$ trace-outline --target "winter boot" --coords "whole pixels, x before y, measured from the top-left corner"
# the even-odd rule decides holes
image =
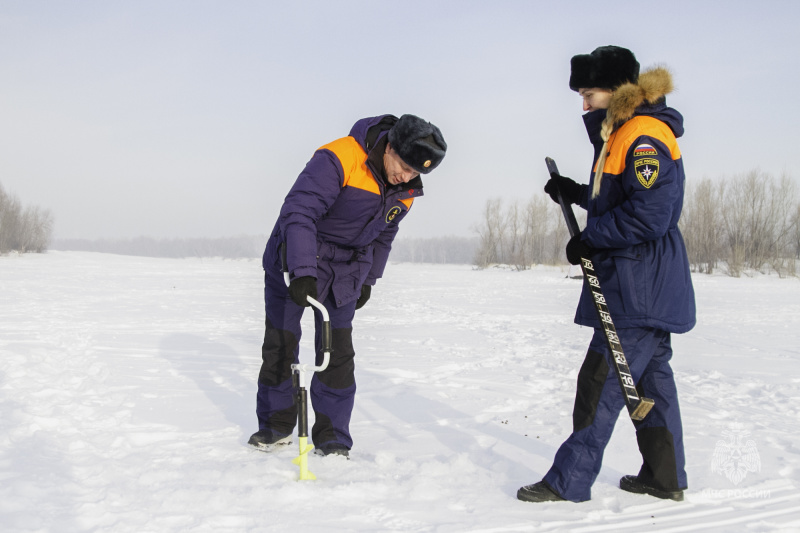
[[[620,488],[628,492],[640,494],[646,494],[663,499],[670,499],[676,501],[684,501],[684,495],[682,490],[674,491],[670,491],[661,489],[647,485],[634,475],[625,475],[620,480]]]
[[[531,485],[521,487],[517,493],[517,498],[522,501],[533,502],[565,501],[566,500],[549,487],[544,481],[541,481]]]
[[[337,442],[329,442],[316,447],[314,451],[316,455],[321,455],[325,456],[332,455],[338,455],[346,457],[349,459],[349,449],[345,446]]]
[[[253,446],[259,450],[269,452],[281,446],[291,444],[291,435],[282,435],[273,433],[270,429],[264,429],[258,431],[250,437],[248,444]]]

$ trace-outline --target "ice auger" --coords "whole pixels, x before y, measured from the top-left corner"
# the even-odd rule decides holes
[[[298,432],[299,454],[292,462],[300,467],[299,480],[313,480],[317,477],[308,470],[308,454],[314,449],[313,445],[308,444],[308,429],[306,377],[307,372],[320,372],[326,369],[329,363],[332,349],[332,334],[329,313],[323,304],[310,296],[307,296],[308,301],[321,315],[323,319],[322,328],[322,335],[323,357],[322,363],[318,366],[307,364],[291,364],[292,378],[296,396],[296,403],[298,410]],[[290,282],[286,252],[286,245],[281,245],[281,251],[282,269],[287,287]]]

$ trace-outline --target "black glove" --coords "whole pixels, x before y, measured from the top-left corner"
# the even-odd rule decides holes
[[[356,303],[355,309],[357,310],[363,307],[367,302],[370,298],[371,294],[371,286],[364,284],[362,286],[360,295]]]
[[[291,281],[288,290],[289,294],[294,303],[300,306],[306,307],[310,306],[307,297],[310,296],[315,299],[317,298],[317,279],[311,276],[304,276],[302,277],[296,278]]]
[[[581,233],[578,233],[569,240],[566,246],[566,255],[569,263],[573,265],[579,265],[581,262],[581,257],[589,258],[596,253],[596,250],[581,240]]]
[[[550,179],[545,185],[544,190],[551,198],[554,202],[558,203],[558,189],[560,186],[562,197],[567,204],[579,204],[583,192],[586,185],[582,185],[569,178],[553,173]]]

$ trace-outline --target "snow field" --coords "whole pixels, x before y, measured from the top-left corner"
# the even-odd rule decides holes
[[[628,531],[800,531],[800,418],[796,404],[800,398],[800,281],[760,275],[738,280],[719,275],[694,277],[700,323],[691,333],[673,337],[675,368],[684,421],[690,489],[681,504],[622,492],[616,487],[620,476],[638,471],[639,459],[632,425],[621,415],[589,503],[525,504],[514,499],[519,486],[540,480],[570,429],[575,380],[592,332],[571,323],[581,282],[567,277],[567,269],[540,267],[525,272],[454,265],[391,264],[354,323],[358,390],[352,425],[355,445],[350,458],[310,456],[309,467],[317,481],[297,482],[296,443],[269,455],[244,444],[255,428],[255,391],[263,332],[262,273],[259,261],[142,258],[75,252],[0,257],[0,530],[21,532],[70,531]],[[710,469],[716,446],[737,421],[757,446],[762,467],[736,482]],[[312,334],[301,340],[301,359],[310,360]],[[311,332],[310,309],[303,321]]]

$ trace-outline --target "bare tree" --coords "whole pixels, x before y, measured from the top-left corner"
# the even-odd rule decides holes
[[[50,242],[53,229],[53,218],[51,212],[35,206],[29,206],[23,209],[22,204],[16,196],[6,193],[0,184],[0,253],[6,253],[13,250],[21,252],[42,252],[46,250]]]
[[[26,217],[28,217],[31,225],[28,234],[28,240],[25,244],[26,251],[41,253],[47,250],[50,244],[54,227],[54,220],[51,211],[37,207],[30,207],[26,209]]]
[[[744,267],[747,242],[747,200],[743,180],[734,180],[731,185],[724,181],[720,183],[720,194],[724,201],[725,207],[722,212],[726,251],[726,260],[729,276],[740,277]]]
[[[476,228],[479,238],[478,248],[476,252],[475,263],[479,268],[484,268],[499,261],[505,222],[502,213],[502,200],[497,198],[487,200],[483,213],[483,219]]]
[[[792,215],[792,219],[793,235],[792,240],[794,253],[793,255],[795,259],[800,259],[800,204],[797,204],[794,211]]]
[[[781,275],[794,271],[794,261],[788,262],[786,257],[792,254],[791,245],[794,226],[792,216],[796,200],[796,188],[793,182],[785,175],[777,185],[771,176],[756,171],[752,171],[747,174],[721,183],[721,197],[725,206],[722,217],[725,234],[724,241],[729,275],[739,277],[746,268],[762,271],[766,268],[771,268]]]
[[[796,269],[794,241],[795,229],[797,222],[793,215],[797,208],[797,186],[788,176],[783,174],[777,184],[770,184],[771,190],[768,223],[771,228],[771,241],[767,247],[770,265],[774,271],[780,275],[795,275]]]
[[[527,204],[525,212],[525,232],[527,236],[526,245],[529,251],[530,262],[534,264],[547,262],[549,258],[547,253],[548,235],[549,202],[544,195],[539,194],[532,197]]]
[[[527,211],[520,208],[519,202],[514,201],[509,208],[506,218],[506,222],[504,226],[504,243],[503,250],[505,253],[501,255],[503,262],[513,264],[517,270],[523,270],[530,267],[529,244],[530,236],[526,219]]]
[[[717,266],[721,252],[720,247],[723,235],[721,189],[715,188],[713,182],[709,178],[705,178],[698,183],[687,188],[684,206],[679,225],[683,234],[692,270],[702,273],[712,273]]]
[[[20,202],[15,196],[7,194],[0,186],[0,253],[6,253],[17,248],[18,235],[20,228],[22,207]]]

